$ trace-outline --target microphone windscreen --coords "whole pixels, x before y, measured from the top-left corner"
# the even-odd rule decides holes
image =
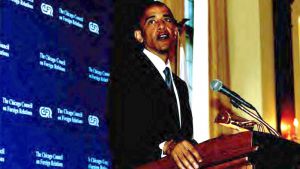
[[[210,86],[213,91],[220,91],[222,87],[223,86],[222,81],[218,80],[219,79],[215,79],[211,81]]]

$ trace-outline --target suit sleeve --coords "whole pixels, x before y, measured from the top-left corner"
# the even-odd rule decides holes
[[[160,150],[157,143],[152,140],[151,132],[148,131],[150,126],[152,125],[150,120],[152,114],[151,105],[152,103],[146,98],[133,81],[131,77],[125,77],[129,75],[118,73],[119,77],[112,77],[109,89],[109,96],[108,100],[109,104],[108,108],[109,108],[107,116],[110,130],[110,141],[113,159],[114,168],[131,168],[134,166],[138,165],[160,158],[152,155],[154,154],[160,154]]]

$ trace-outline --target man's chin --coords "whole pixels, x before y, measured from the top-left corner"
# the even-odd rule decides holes
[[[170,45],[168,44],[164,45],[161,45],[158,47],[157,48],[160,53],[168,53],[170,50]]]
[[[169,48],[167,49],[160,49],[159,52],[161,54],[168,54],[169,52]]]

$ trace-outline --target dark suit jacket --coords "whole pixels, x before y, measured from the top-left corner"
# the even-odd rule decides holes
[[[109,102],[108,121],[110,128],[110,142],[111,144],[114,168],[129,168],[155,160],[160,159],[161,151],[158,145],[164,141],[172,139],[179,141],[185,139],[191,140],[193,131],[192,122],[192,116],[189,104],[188,91],[186,83],[173,74],[173,76],[180,100],[182,126],[180,129],[178,118],[178,113],[175,95],[170,92],[162,77],[152,63],[143,53],[140,53],[129,57],[121,63],[113,66],[111,73],[111,79],[109,91]]]

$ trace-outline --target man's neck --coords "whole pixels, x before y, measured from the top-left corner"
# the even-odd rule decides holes
[[[169,53],[168,52],[162,53],[157,52],[146,48],[148,51],[154,54],[164,61],[164,63],[168,63],[167,62],[169,59]]]

